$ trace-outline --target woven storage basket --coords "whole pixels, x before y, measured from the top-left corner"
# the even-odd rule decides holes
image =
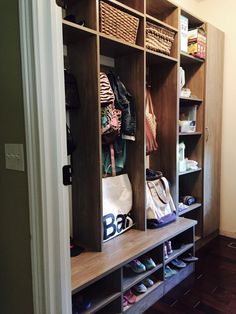
[[[139,23],[139,19],[116,8],[100,0],[100,30],[101,32],[133,44],[135,44],[136,40]]]
[[[147,22],[146,25],[146,48],[153,50],[157,52],[160,52],[167,55],[170,55],[171,50],[175,35],[175,32],[169,30],[149,22]]]

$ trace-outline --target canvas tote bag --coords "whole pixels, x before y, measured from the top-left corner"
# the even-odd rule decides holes
[[[127,230],[133,226],[133,221],[130,216],[130,212],[132,208],[132,189],[130,181],[127,174],[124,174],[116,176],[108,177],[102,179],[103,197],[103,240],[106,241],[122,233]]]
[[[165,177],[162,177],[156,180],[146,182],[146,202],[147,220],[147,224],[148,228],[158,228],[170,223],[176,220],[176,210],[170,193],[169,184]]]

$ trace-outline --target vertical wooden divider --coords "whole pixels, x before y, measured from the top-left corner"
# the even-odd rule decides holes
[[[77,148],[72,157],[73,165],[72,201],[73,207],[73,235],[76,243],[84,247],[97,251],[101,251],[102,247],[102,232],[101,219],[102,211],[101,200],[102,196],[101,189],[101,149],[100,126],[99,86],[99,75],[98,71],[99,57],[99,49],[98,36],[94,35],[90,35],[75,44],[68,46],[68,52],[71,68],[71,72],[75,75],[78,85],[80,100],[80,108],[70,115],[71,129]]]
[[[116,69],[129,91],[133,96],[135,102],[137,119],[137,125],[136,138],[135,142],[127,141],[127,148],[126,171],[128,174],[132,185],[133,193],[133,214],[136,228],[142,230],[146,230],[145,203],[145,156],[144,125],[144,100],[145,96],[144,94],[145,78],[144,51],[137,51],[133,53],[116,58]]]

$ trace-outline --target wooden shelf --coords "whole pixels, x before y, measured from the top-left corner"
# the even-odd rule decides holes
[[[195,264],[193,263],[188,263],[186,267],[178,271],[177,274],[165,280],[165,291],[163,292],[167,293],[168,292],[182,281],[186,278],[193,272],[195,268]]]
[[[153,17],[153,16],[146,14],[146,20],[150,22],[152,22],[159,25],[164,27],[177,33],[178,33],[178,28],[176,28],[158,19]]]
[[[180,96],[180,102],[181,104],[186,103],[199,103],[203,102],[203,99],[201,99],[197,97],[184,97]]]
[[[169,255],[168,259],[166,259],[164,263],[167,264],[171,262],[171,261],[184,253],[193,247],[193,244],[191,243],[187,244],[182,245],[180,249],[174,250],[173,249],[173,253],[169,254],[167,255]]]
[[[195,170],[190,170],[183,172],[179,173],[179,177],[180,176],[186,175],[194,173],[199,172],[203,169],[199,168]]]
[[[202,135],[202,132],[181,132],[180,131],[179,136],[197,136]]]
[[[200,64],[200,65],[204,63],[205,60],[195,57],[184,52],[181,52],[180,57],[180,64],[184,66],[184,65],[193,64]]]
[[[200,240],[202,238],[199,236],[195,235],[194,240],[196,242]]]
[[[150,64],[154,64],[171,63],[177,63],[178,61],[178,59],[170,56],[164,55],[164,54],[152,51],[153,50],[146,49],[147,63]]]
[[[119,0],[119,2],[125,4],[125,6],[128,2],[129,8],[133,8],[135,10],[139,12],[144,13],[144,2],[139,0],[128,0],[130,1],[124,0]]]
[[[103,244],[103,252],[85,252],[76,257],[71,257],[72,293],[74,293],[94,282],[98,278],[111,272],[141,255],[146,253],[162,243],[197,224],[196,221],[180,217],[175,222],[160,229],[149,229],[145,232],[133,229],[132,229],[117,237]],[[111,255],[110,252],[114,252]]]
[[[91,29],[63,19],[62,21],[63,27],[63,36],[64,44],[71,44],[79,41],[87,37],[97,35],[97,32]]]
[[[110,303],[114,300],[118,298],[121,294],[120,292],[116,293],[112,293],[105,289],[102,289],[102,291],[99,291],[99,289],[95,291],[90,295],[88,293],[86,296],[87,298],[92,300],[92,306],[87,310],[80,310],[80,312],[78,313],[85,314],[89,314],[94,313],[98,311],[105,306]]]
[[[181,216],[192,211],[196,209],[198,209],[203,205],[200,203],[197,203],[193,204],[189,206],[187,206],[189,207],[183,210],[178,212],[179,214],[179,216]]]
[[[137,17],[144,17],[144,14],[141,12],[131,7],[126,5],[127,4],[123,4],[121,1],[111,0],[102,0],[105,2],[114,7],[130,14]],[[125,1],[126,3],[128,2],[126,1]]]
[[[140,274],[137,274],[132,271],[133,270],[125,269],[126,268],[124,265],[124,269],[123,286],[123,290],[126,291],[130,288],[136,284],[140,282],[145,278],[150,276],[152,274],[158,270],[163,267],[163,263],[159,264],[154,268],[152,270],[146,271]]]
[[[163,281],[157,281],[152,287],[148,288],[147,292],[143,294],[138,295],[137,297],[137,301],[133,305],[129,305],[124,308],[124,313],[141,313],[141,312],[135,310],[139,308],[139,303],[143,298],[147,296],[147,294],[150,294],[155,291],[156,294],[160,294],[160,296],[162,296],[164,292],[164,288]],[[158,290],[160,291],[157,291]]]
[[[158,0],[152,1],[154,0],[146,0],[146,13],[147,15],[162,21],[167,24],[175,28],[178,28],[178,7],[174,4],[169,1],[163,0]]]
[[[125,42],[114,37],[101,33],[99,33],[100,37],[100,53],[103,55],[111,57],[118,57],[133,53],[136,51],[144,51],[144,48],[140,46],[128,43]]]

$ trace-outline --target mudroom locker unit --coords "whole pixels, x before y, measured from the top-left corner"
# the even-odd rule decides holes
[[[217,234],[219,226],[220,155],[222,90],[224,36],[221,31],[167,0],[119,0],[68,0],[66,7],[62,9],[62,21],[65,64],[76,79],[80,102],[79,107],[66,108],[76,148],[71,157],[72,175],[72,225],[74,242],[86,249],[80,255],[71,258],[72,295],[83,294],[93,301],[91,307],[81,313],[142,313],[166,293],[194,271],[194,263],[190,263],[173,277],[166,279],[164,275],[164,268],[175,258],[187,253],[194,255],[196,244],[199,248],[211,237]],[[105,68],[111,68],[117,72],[135,100],[137,124],[136,140],[127,142],[127,153],[125,171],[128,175],[132,186],[133,196],[133,205],[132,209],[134,224],[133,228],[107,242],[103,243],[102,208],[102,159],[100,94],[99,73]],[[162,171],[170,183],[172,196],[179,215],[176,221],[165,227],[153,230],[147,228],[146,223],[145,200],[146,172],[147,165],[145,137],[145,93],[147,80],[151,87],[154,109],[157,119],[157,139],[159,147],[157,153],[150,155],[148,162],[151,169]],[[101,6],[105,3],[112,7],[111,10],[117,10],[136,18],[138,25],[135,43],[108,34],[102,31]],[[181,26],[181,16],[188,19],[189,29],[201,27],[205,31],[207,40],[205,60],[180,50]],[[146,26],[148,22],[173,33],[173,40],[170,54],[166,54],[146,48]],[[146,293],[138,296],[136,304],[123,307],[123,293],[148,276],[154,277],[154,284]],[[127,275],[125,270],[127,263],[148,253],[155,260],[156,268],[141,274]],[[179,127],[180,113],[187,108],[194,108],[196,128],[193,132],[182,132]],[[186,157],[197,162],[197,168],[184,171],[179,171],[179,143],[184,143]],[[180,66],[185,72],[185,87],[191,89],[192,97],[182,96],[180,89]],[[164,257],[164,243],[169,240],[175,243],[182,243],[166,260]],[[181,211],[178,210],[180,200],[185,194],[194,196],[195,202]],[[64,2],[57,0],[58,5]]]

